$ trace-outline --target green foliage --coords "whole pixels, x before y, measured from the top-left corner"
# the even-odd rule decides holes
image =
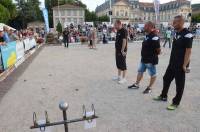
[[[0,6],[0,23],[7,23],[8,22],[10,18],[10,14],[7,8],[5,8],[1,3]]]
[[[200,23],[200,14],[195,14],[197,15],[192,15],[192,23]]]
[[[98,20],[100,22],[109,22],[110,20],[108,16],[106,15],[99,17]]]
[[[27,23],[35,21],[42,21],[43,19],[41,10],[39,8],[39,4],[40,4],[39,0],[28,0],[27,2],[24,0],[17,0],[18,14],[19,19],[20,19],[23,24],[23,27],[26,27]]]
[[[96,14],[94,13],[96,12],[90,12],[87,8],[85,11],[85,21],[90,22],[94,22],[98,20],[98,18]]]
[[[97,16],[95,12],[92,11],[91,13],[87,8],[85,11],[85,21],[90,22],[95,22],[93,23],[100,22],[109,22],[109,17],[106,15],[99,17]]]
[[[59,33],[62,33],[62,26],[60,22],[59,21],[56,27],[56,31]]]
[[[9,10],[10,15],[11,19],[16,17],[17,15],[16,7],[15,4],[13,4],[12,0],[0,0],[0,4],[1,4],[6,8]]]

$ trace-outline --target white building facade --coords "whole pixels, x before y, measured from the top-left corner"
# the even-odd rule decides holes
[[[111,0],[112,2],[112,22],[115,22],[115,20],[119,19],[124,22],[127,23],[144,23],[148,21],[152,21],[155,22],[156,20],[155,12],[153,3],[149,3],[139,2],[139,0]],[[159,12],[160,11],[158,18],[160,23],[161,22],[169,22],[169,23],[173,20],[174,16],[180,15],[184,16],[185,20],[189,22],[190,20],[189,14],[192,12],[191,5],[190,1],[184,0],[176,0],[164,4],[160,4]],[[109,0],[106,1],[106,2],[96,8],[96,12],[97,16],[108,15],[110,15],[108,13],[110,9]]]
[[[76,25],[80,25],[84,24],[85,20],[85,9],[76,5],[72,5],[66,4],[65,5],[57,6],[58,7],[53,7],[53,19],[54,27],[55,29],[60,20],[60,24],[61,23],[63,28],[65,28],[65,27],[70,25],[71,24]]]

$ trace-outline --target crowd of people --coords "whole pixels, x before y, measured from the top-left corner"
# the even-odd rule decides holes
[[[64,46],[66,42],[66,47],[68,47],[69,43],[86,42],[90,43],[89,44],[89,47],[93,49],[94,48],[95,50],[95,44],[97,43],[101,43],[106,44],[110,41],[115,41],[116,39],[116,34],[117,32],[114,26],[110,26],[105,24],[99,24],[95,26],[87,24],[83,25],[74,26],[73,24],[68,25],[70,26],[65,27],[61,37],[59,38],[64,44]],[[138,31],[137,31],[135,27],[134,27],[129,24],[128,25],[124,24],[123,27],[127,29],[128,33],[128,39],[129,41],[133,41],[136,40],[137,37],[135,36],[138,36],[142,33]]]
[[[116,39],[117,30],[116,30],[114,26],[108,25],[104,23],[105,24],[99,24],[94,27],[93,25],[89,25],[89,24],[75,26],[72,24],[65,28],[65,29],[63,33],[63,37],[62,38],[63,42],[69,43],[84,42],[88,42],[89,47],[91,48],[95,47],[96,43],[101,43],[106,44],[110,41],[115,41]],[[127,40],[130,41],[135,41],[140,40],[140,41],[144,39],[145,32],[144,31],[144,27],[140,27],[140,28],[136,25],[126,24],[121,25],[127,30]],[[169,26],[164,28],[158,29],[157,30],[158,33],[162,43],[163,43],[162,46],[165,47],[167,43],[168,44],[170,49],[172,47],[173,39],[172,39],[175,33],[174,27],[170,25]],[[188,30],[192,32],[193,36],[196,38],[200,38],[200,26],[196,25],[194,25],[188,28]],[[64,35],[64,32],[66,33],[65,31],[67,28],[67,35]],[[66,38],[67,36],[67,40]]]
[[[20,41],[27,38],[34,38],[32,37],[36,38],[37,43],[43,43],[44,41],[45,34],[44,29],[42,30],[36,30],[35,32],[33,28],[28,28],[23,30],[19,30],[19,31],[12,28],[7,27],[9,26],[4,26],[3,29],[0,29],[0,46],[5,46],[10,42],[16,41],[18,40]],[[4,72],[3,71],[1,55],[1,49],[0,51],[0,73]]]
[[[176,95],[173,99],[171,104],[166,108],[169,110],[175,110],[180,104],[185,86],[185,75],[187,71],[187,67],[190,62],[191,51],[192,47],[193,39],[193,34],[186,28],[184,28],[184,18],[181,16],[175,16],[173,23],[174,34],[173,38],[171,54],[169,64],[163,78],[163,89],[160,95],[154,98],[155,101],[167,101],[168,97],[168,91],[171,83],[175,78],[176,86]],[[144,72],[147,70],[151,78],[149,84],[143,93],[147,94],[151,93],[154,84],[156,80],[157,72],[156,67],[159,63],[159,56],[161,52],[160,38],[153,22],[147,22],[145,25],[144,30],[146,34],[142,44],[141,55],[141,60],[139,65],[138,72],[136,80],[132,85],[127,88],[132,89],[140,89],[140,83],[143,77]],[[116,20],[115,27],[117,30],[115,46],[116,52],[115,57],[116,55],[116,64],[118,71],[118,75],[112,79],[118,81],[119,84],[123,84],[127,82],[126,77],[127,68],[126,59],[128,43],[128,29],[124,28],[120,20]],[[169,28],[166,32],[166,42],[171,38],[172,33]],[[171,43],[170,46],[171,48]]]
[[[0,29],[1,42],[0,43],[1,45],[5,45],[7,43],[18,40],[22,40],[26,38],[29,38],[34,37],[38,39],[39,41],[39,38],[43,38],[44,40],[45,34],[44,30],[41,30],[37,32],[36,30],[35,32],[33,28],[29,28],[22,30],[18,30],[20,31],[10,28],[9,30],[9,27],[5,26],[4,25],[3,29]]]

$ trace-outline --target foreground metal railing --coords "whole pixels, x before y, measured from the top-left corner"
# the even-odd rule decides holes
[[[99,118],[99,117],[95,115],[95,109],[93,103],[92,106],[92,110],[91,112],[87,112],[84,105],[83,106],[83,117],[81,118],[69,120],[67,118],[67,112],[66,112],[69,107],[68,103],[62,102],[59,105],[60,110],[62,110],[63,114],[63,121],[54,122],[50,123],[50,122],[47,111],[45,111],[45,118],[47,119],[43,120],[37,120],[37,116],[35,112],[33,114],[33,126],[30,127],[30,129],[34,129],[39,128],[41,132],[45,132],[46,128],[47,127],[59,125],[64,125],[65,132],[66,132],[70,131],[68,129],[68,124],[73,123],[84,121],[87,121],[88,123],[92,123],[94,119]]]

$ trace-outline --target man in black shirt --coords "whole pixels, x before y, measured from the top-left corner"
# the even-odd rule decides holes
[[[65,47],[67,47],[68,49],[69,43],[69,37],[70,31],[69,33],[69,28],[68,27],[64,29],[66,30],[63,31],[63,40]],[[67,46],[66,44],[67,42]]]
[[[161,51],[160,46],[160,39],[157,35],[154,23],[150,22],[147,22],[145,25],[144,29],[147,34],[142,44],[141,57],[141,62],[139,67],[138,72],[136,83],[135,83],[127,88],[132,89],[139,89],[139,84],[143,77],[143,74],[146,70],[147,69],[149,73],[150,77],[151,75],[150,83],[147,87],[143,93],[146,94],[150,93],[152,91],[152,87],[156,79],[156,66],[158,63],[158,55],[159,55]]]
[[[115,27],[117,30],[117,32],[115,45],[116,52],[115,50],[116,58],[116,63],[118,70],[118,76],[113,78],[113,80],[117,80],[120,84],[126,83],[126,78],[125,80],[127,67],[126,65],[126,61],[127,47],[127,30],[122,27],[122,24],[120,20],[117,20],[115,23]],[[123,74],[122,77],[121,79],[121,74]]]
[[[175,78],[176,86],[176,95],[173,100],[171,105],[166,108],[169,110],[175,110],[178,106],[180,103],[183,93],[185,85],[185,74],[187,65],[189,62],[191,54],[192,44],[193,40],[193,36],[188,30],[183,27],[184,25],[184,18],[181,16],[176,16],[174,19],[173,25],[176,31],[173,42],[173,47],[171,53],[171,55],[168,67],[165,74],[163,78],[163,89],[161,95],[155,98],[154,99],[154,100],[161,101],[167,101],[167,96],[170,85],[173,79]]]

